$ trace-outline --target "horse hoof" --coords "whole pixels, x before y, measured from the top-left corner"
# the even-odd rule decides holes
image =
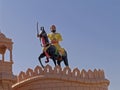
[[[50,61],[45,61],[45,63],[48,63]]]

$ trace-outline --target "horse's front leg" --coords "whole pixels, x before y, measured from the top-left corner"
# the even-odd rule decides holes
[[[44,65],[42,63],[41,58],[45,57],[45,53],[41,53],[39,57],[38,58],[39,61],[41,66],[44,68]]]

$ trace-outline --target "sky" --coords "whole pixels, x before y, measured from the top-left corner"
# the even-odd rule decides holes
[[[16,76],[17,75],[21,72],[19,71],[25,71],[29,68],[35,69],[34,68],[38,65],[40,65],[38,61],[38,57],[42,51],[42,46],[41,48],[39,40],[36,36],[37,33],[36,28],[36,23],[39,22],[39,26],[44,26],[47,33],[50,33],[50,25],[55,24],[57,28],[57,32],[61,33],[63,40],[60,44],[61,46],[65,48],[68,53],[68,60],[70,68],[73,69],[77,67],[79,70],[85,69],[86,71],[90,69],[92,70],[97,69],[103,69],[105,73],[106,78],[110,81],[109,90],[119,90],[120,88],[120,83],[119,85],[120,77],[119,79],[120,73],[119,69],[120,67],[120,12],[120,1],[118,0],[0,0],[0,31],[6,35],[6,37],[11,38],[14,43],[13,46],[13,59],[14,63],[13,66],[13,72]],[[48,63],[53,67],[54,67],[52,60]],[[65,67],[63,63],[62,62],[62,67]],[[43,58],[43,63],[45,60],[45,58]],[[7,55],[6,58],[8,58]]]

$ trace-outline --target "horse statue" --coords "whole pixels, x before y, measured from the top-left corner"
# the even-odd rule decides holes
[[[63,61],[65,65],[65,66],[69,66],[68,62],[67,53],[65,49],[65,53],[62,57],[61,55],[61,60],[59,60],[59,53],[55,46],[50,43],[49,44],[49,40],[47,34],[44,29],[44,27],[40,27],[42,28],[40,30],[42,31],[38,34],[39,36],[39,37],[42,47],[46,49],[45,52],[43,49],[43,51],[38,58],[39,61],[42,67],[44,68],[44,66],[41,60],[43,58],[46,56],[48,58],[46,54],[47,51],[47,55],[48,53],[50,57],[49,58],[53,60],[55,67],[57,65],[61,66],[61,62]]]

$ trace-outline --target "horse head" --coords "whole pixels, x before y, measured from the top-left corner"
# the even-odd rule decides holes
[[[45,46],[49,44],[49,40],[46,32],[44,28],[45,27],[41,27],[41,29],[39,30],[41,30],[40,34],[39,34],[42,45]]]

